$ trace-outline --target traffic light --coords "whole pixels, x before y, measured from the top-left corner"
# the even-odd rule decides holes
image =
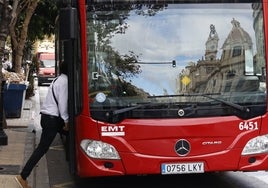
[[[172,62],[172,67],[175,68],[176,66],[176,61],[174,59]]]

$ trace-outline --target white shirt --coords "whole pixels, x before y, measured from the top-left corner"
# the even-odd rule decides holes
[[[63,74],[60,74],[57,78],[56,80],[55,80],[50,84],[46,98],[41,108],[41,113],[49,115],[58,116],[60,115],[62,119],[66,122],[68,122],[69,117],[68,112],[68,80],[67,75]],[[58,101],[58,106],[54,98],[52,91],[52,86],[55,96],[56,100]]]

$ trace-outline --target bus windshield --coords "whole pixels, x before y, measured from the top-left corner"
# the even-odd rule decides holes
[[[46,68],[55,67],[55,60],[51,60],[47,59],[48,60],[41,60],[40,63],[40,67],[42,68]]]
[[[262,4],[252,0],[250,3],[216,3],[190,3],[184,4],[178,1],[162,1],[149,1],[149,3],[132,1],[126,4],[122,1],[109,2],[101,1],[91,2],[87,7],[87,23],[89,96],[92,100],[90,107],[92,117],[98,120],[116,122],[126,118],[157,118],[192,117],[207,117],[235,115],[244,119],[255,117],[264,114],[266,110],[266,63]]]

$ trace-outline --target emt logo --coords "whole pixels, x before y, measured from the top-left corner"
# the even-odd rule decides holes
[[[125,126],[118,126],[114,125],[110,125],[108,126],[102,126],[101,129],[101,136],[125,136],[125,130],[124,132]]]

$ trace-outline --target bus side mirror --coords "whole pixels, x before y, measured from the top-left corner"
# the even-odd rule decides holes
[[[67,7],[60,10],[59,19],[59,32],[60,40],[64,40],[75,39],[77,36],[77,11],[75,8],[71,7]]]

